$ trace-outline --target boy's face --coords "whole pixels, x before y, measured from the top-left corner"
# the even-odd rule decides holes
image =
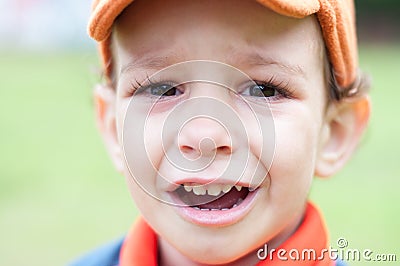
[[[137,125],[137,129],[144,130],[144,139],[133,139],[127,149],[146,150],[146,154],[137,151],[130,160],[136,180],[131,175],[127,166],[123,169],[133,198],[144,217],[164,240],[187,257],[197,262],[210,263],[226,263],[249,254],[256,255],[253,251],[267,242],[277,246],[294,231],[300,222],[320,152],[326,138],[325,106],[326,102],[326,82],[324,74],[324,62],[323,41],[315,18],[293,19],[276,14],[254,1],[142,1],[138,0],[125,10],[116,23],[113,33],[113,45],[116,92],[116,129],[120,145],[122,141],[125,114],[133,94],[131,89],[164,67],[190,60],[211,60],[225,63],[243,71],[263,89],[262,95],[249,88],[238,89],[236,94],[222,88],[205,83],[195,83],[164,91],[165,85],[157,84],[147,88],[145,96],[154,97],[162,91],[162,99],[150,112],[142,113],[139,107],[133,116],[146,116],[146,125]],[[165,186],[165,179],[176,184],[201,185],[215,179],[214,184],[223,185],[236,185],[239,176],[225,176],[224,168],[243,164],[241,154],[246,154],[247,163],[240,181],[244,188],[235,197],[243,197],[244,201],[236,207],[229,206],[227,210],[202,210],[172,206],[162,201],[175,202],[170,187]],[[234,110],[249,138],[242,138],[211,118],[204,117],[196,118],[181,124],[177,134],[163,135],[164,126],[177,106],[183,112],[186,105],[181,104],[198,97],[212,99]],[[214,159],[207,168],[194,174],[190,171],[179,170],[165,154],[181,154],[190,159],[212,155]],[[261,135],[252,115],[255,111],[260,123],[270,123],[273,116],[274,133]],[[253,177],[257,181],[263,181],[254,192],[247,191]],[[163,75],[162,80],[168,87],[175,77]],[[268,156],[264,156],[271,147],[275,149],[272,165]],[[275,146],[267,145],[266,138],[275,137]],[[207,146],[203,139],[211,140]],[[247,99],[250,104],[243,104]]]

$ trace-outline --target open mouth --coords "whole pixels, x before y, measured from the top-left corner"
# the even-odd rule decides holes
[[[238,185],[218,184],[211,184],[185,183],[182,184],[173,192],[178,199],[186,206],[192,207],[197,210],[208,211],[226,211],[237,207],[244,201],[253,190],[248,187]]]

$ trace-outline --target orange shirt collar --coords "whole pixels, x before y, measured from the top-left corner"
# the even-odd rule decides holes
[[[322,250],[327,248],[328,240],[327,231],[322,216],[317,208],[312,203],[308,203],[303,221],[294,234],[290,237],[279,247],[275,250],[283,249],[287,251],[284,256],[290,259],[285,261],[279,260],[275,251],[271,261],[268,252],[265,260],[260,261],[256,266],[275,266],[279,265],[292,266],[296,265],[307,266],[333,266],[334,262],[331,260],[326,252],[324,260],[294,260],[289,258],[288,251],[295,249],[301,254],[303,250],[314,249],[318,257]],[[120,266],[137,266],[141,265],[156,266],[158,254],[157,243],[157,236],[150,226],[140,217],[136,222],[128,234],[121,249],[120,256]]]

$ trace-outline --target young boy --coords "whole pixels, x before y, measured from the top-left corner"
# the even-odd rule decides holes
[[[89,34],[99,42],[107,81],[95,89],[98,124],[116,168],[126,177],[128,187],[141,215],[124,239],[88,255],[74,265],[342,265],[327,252],[328,238],[321,213],[307,199],[313,176],[329,177],[343,167],[353,152],[367,124],[370,107],[364,81],[358,70],[353,1],[326,0],[289,1],[281,0],[205,0],[197,1],[175,0],[101,0],[95,2],[89,25]],[[317,256],[301,256],[305,251],[313,250]],[[297,250],[300,255],[296,259],[292,250]]]

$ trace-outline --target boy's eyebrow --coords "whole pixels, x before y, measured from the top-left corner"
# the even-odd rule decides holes
[[[243,53],[239,52],[231,51],[229,56],[228,61],[235,61],[245,65],[254,66],[264,66],[275,65],[289,74],[298,74],[304,78],[307,76],[301,66],[284,63],[271,57],[263,57],[259,52]],[[172,54],[160,56],[159,54],[149,54],[145,55],[122,66],[121,69],[120,74],[131,71],[131,69],[139,68],[151,70],[159,70],[172,65],[174,61],[175,62],[183,62],[178,60],[178,55],[174,53],[170,53]]]
[[[257,52],[253,52],[248,54],[238,53],[235,54],[236,60],[241,60],[249,65],[254,66],[263,66],[274,65],[280,68],[289,74],[297,74],[303,77],[307,77],[303,69],[300,65],[293,65],[286,62],[283,62],[283,60],[278,60],[271,57],[265,57],[259,53]]]
[[[156,55],[152,54],[148,54],[148,55],[141,56],[141,57],[135,60],[133,60],[126,64],[121,67],[120,74],[123,74],[137,68],[152,69],[157,70],[165,68],[171,65],[171,62],[179,62],[174,60],[174,58],[178,58],[173,54],[165,56]]]

